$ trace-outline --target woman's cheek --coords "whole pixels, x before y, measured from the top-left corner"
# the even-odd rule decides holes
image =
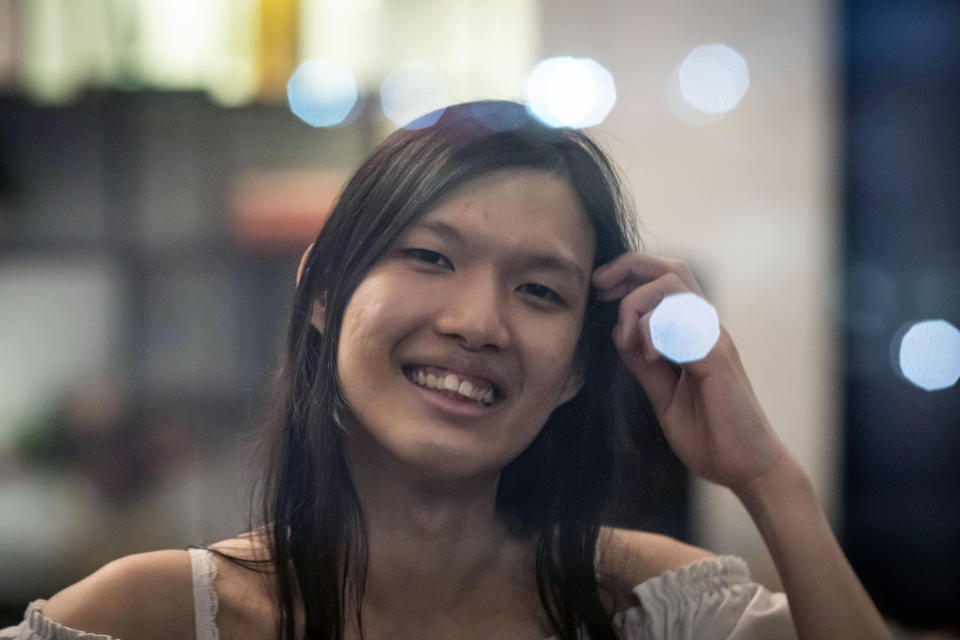
[[[356,291],[347,308],[344,324],[355,338],[359,338],[366,333],[374,333],[382,330],[379,324],[388,323],[397,318],[398,304],[402,299],[388,284],[380,279],[373,279],[367,278]]]
[[[575,352],[577,335],[567,332],[558,332],[551,334],[540,334],[542,342],[533,347],[533,353],[539,354],[542,359],[540,368],[541,374],[551,378],[551,387],[558,381],[565,380],[567,373],[572,365]],[[543,340],[544,336],[548,339]]]

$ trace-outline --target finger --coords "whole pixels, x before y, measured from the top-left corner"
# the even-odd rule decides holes
[[[690,360],[678,363],[661,353],[654,344],[650,323],[653,315],[663,298],[678,292],[671,273],[654,282],[639,288],[623,299],[620,303],[617,330],[619,338],[618,347],[635,351],[647,362],[652,362],[662,359],[678,371],[686,371],[695,378],[702,379],[720,370],[728,370],[731,366],[743,370],[736,349],[728,332],[721,325],[719,335],[706,355],[696,360]]]
[[[658,418],[662,415],[669,405],[680,378],[678,371],[670,362],[650,347],[650,351],[630,345],[623,345],[614,341],[622,360],[644,390],[650,401]],[[634,321],[641,331],[649,335],[649,323],[651,312]]]
[[[664,297],[687,290],[686,286],[676,274],[668,273],[651,282],[636,288],[621,300],[618,310],[618,320],[615,330],[615,344],[622,359],[646,392],[659,417],[667,407],[672,397],[682,370],[659,353],[653,345],[650,330],[650,321],[653,311]]]
[[[626,335],[633,336],[636,328],[636,320],[645,314],[652,312],[665,297],[672,294],[688,292],[687,286],[676,274],[668,273],[646,284],[636,287],[621,299],[618,311],[618,323],[623,325]]]
[[[674,273],[686,284],[689,289],[699,294],[700,288],[688,267],[681,261],[648,254],[624,253],[613,260],[597,268],[592,275],[592,283],[601,299],[611,299],[624,295],[629,289],[669,273]]]
[[[736,348],[728,332],[721,325],[719,337],[713,347],[706,356],[698,360],[686,362],[681,366],[695,379],[703,379],[721,370],[727,371],[734,369],[742,372],[742,368]]]
[[[618,321],[615,330],[615,342],[621,353],[630,353],[633,360],[639,359],[649,364],[662,360],[675,376],[671,378],[663,378],[663,384],[668,384],[671,379],[676,380],[680,371],[687,370],[696,377],[702,377],[716,370],[717,364],[733,346],[728,334],[723,330],[717,345],[704,358],[679,365],[661,354],[654,345],[650,324],[653,313],[665,297],[676,294],[688,292],[685,285],[674,273],[669,273],[651,282],[636,288],[621,300],[618,310]]]
[[[597,298],[602,301],[610,301],[619,299],[623,297],[640,284],[632,281],[622,281],[610,289],[595,289]]]

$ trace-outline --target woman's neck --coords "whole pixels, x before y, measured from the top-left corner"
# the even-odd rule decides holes
[[[368,568],[364,606],[383,612],[402,612],[424,616],[432,612],[449,611],[476,604],[477,595],[493,588],[503,590],[507,584],[529,586],[527,578],[533,576],[532,558],[531,547],[513,538],[496,516],[496,489],[499,475],[468,478],[430,478],[415,469],[406,468],[394,459],[372,459],[372,455],[349,452],[348,463],[366,521],[368,536]]]

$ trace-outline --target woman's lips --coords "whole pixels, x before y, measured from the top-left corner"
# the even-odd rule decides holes
[[[499,409],[502,401],[495,399],[493,404],[485,405],[448,390],[431,389],[412,382],[408,377],[407,379],[414,391],[419,397],[433,408],[446,416],[464,417],[468,418],[486,416]]]
[[[451,397],[459,396],[484,405],[491,405],[503,399],[503,394],[493,382],[484,378],[445,368],[425,365],[408,365],[401,368],[406,378],[416,385],[442,393],[449,392]]]

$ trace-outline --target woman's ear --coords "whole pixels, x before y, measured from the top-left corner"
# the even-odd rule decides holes
[[[311,316],[311,323],[318,332],[323,332],[325,325],[325,306],[320,298],[314,300]],[[297,286],[299,286],[306,263],[315,244],[311,243],[304,252],[299,264],[297,274]]]
[[[320,298],[314,300],[311,315],[311,323],[316,330],[322,334],[325,327],[325,307]]]
[[[583,385],[585,380],[582,363],[578,361],[574,363],[571,371],[565,383],[558,406],[569,401],[579,392]]]
[[[307,248],[303,254],[300,261],[298,268],[296,279],[297,286],[299,286],[306,263],[309,257],[315,243],[311,243]]]

